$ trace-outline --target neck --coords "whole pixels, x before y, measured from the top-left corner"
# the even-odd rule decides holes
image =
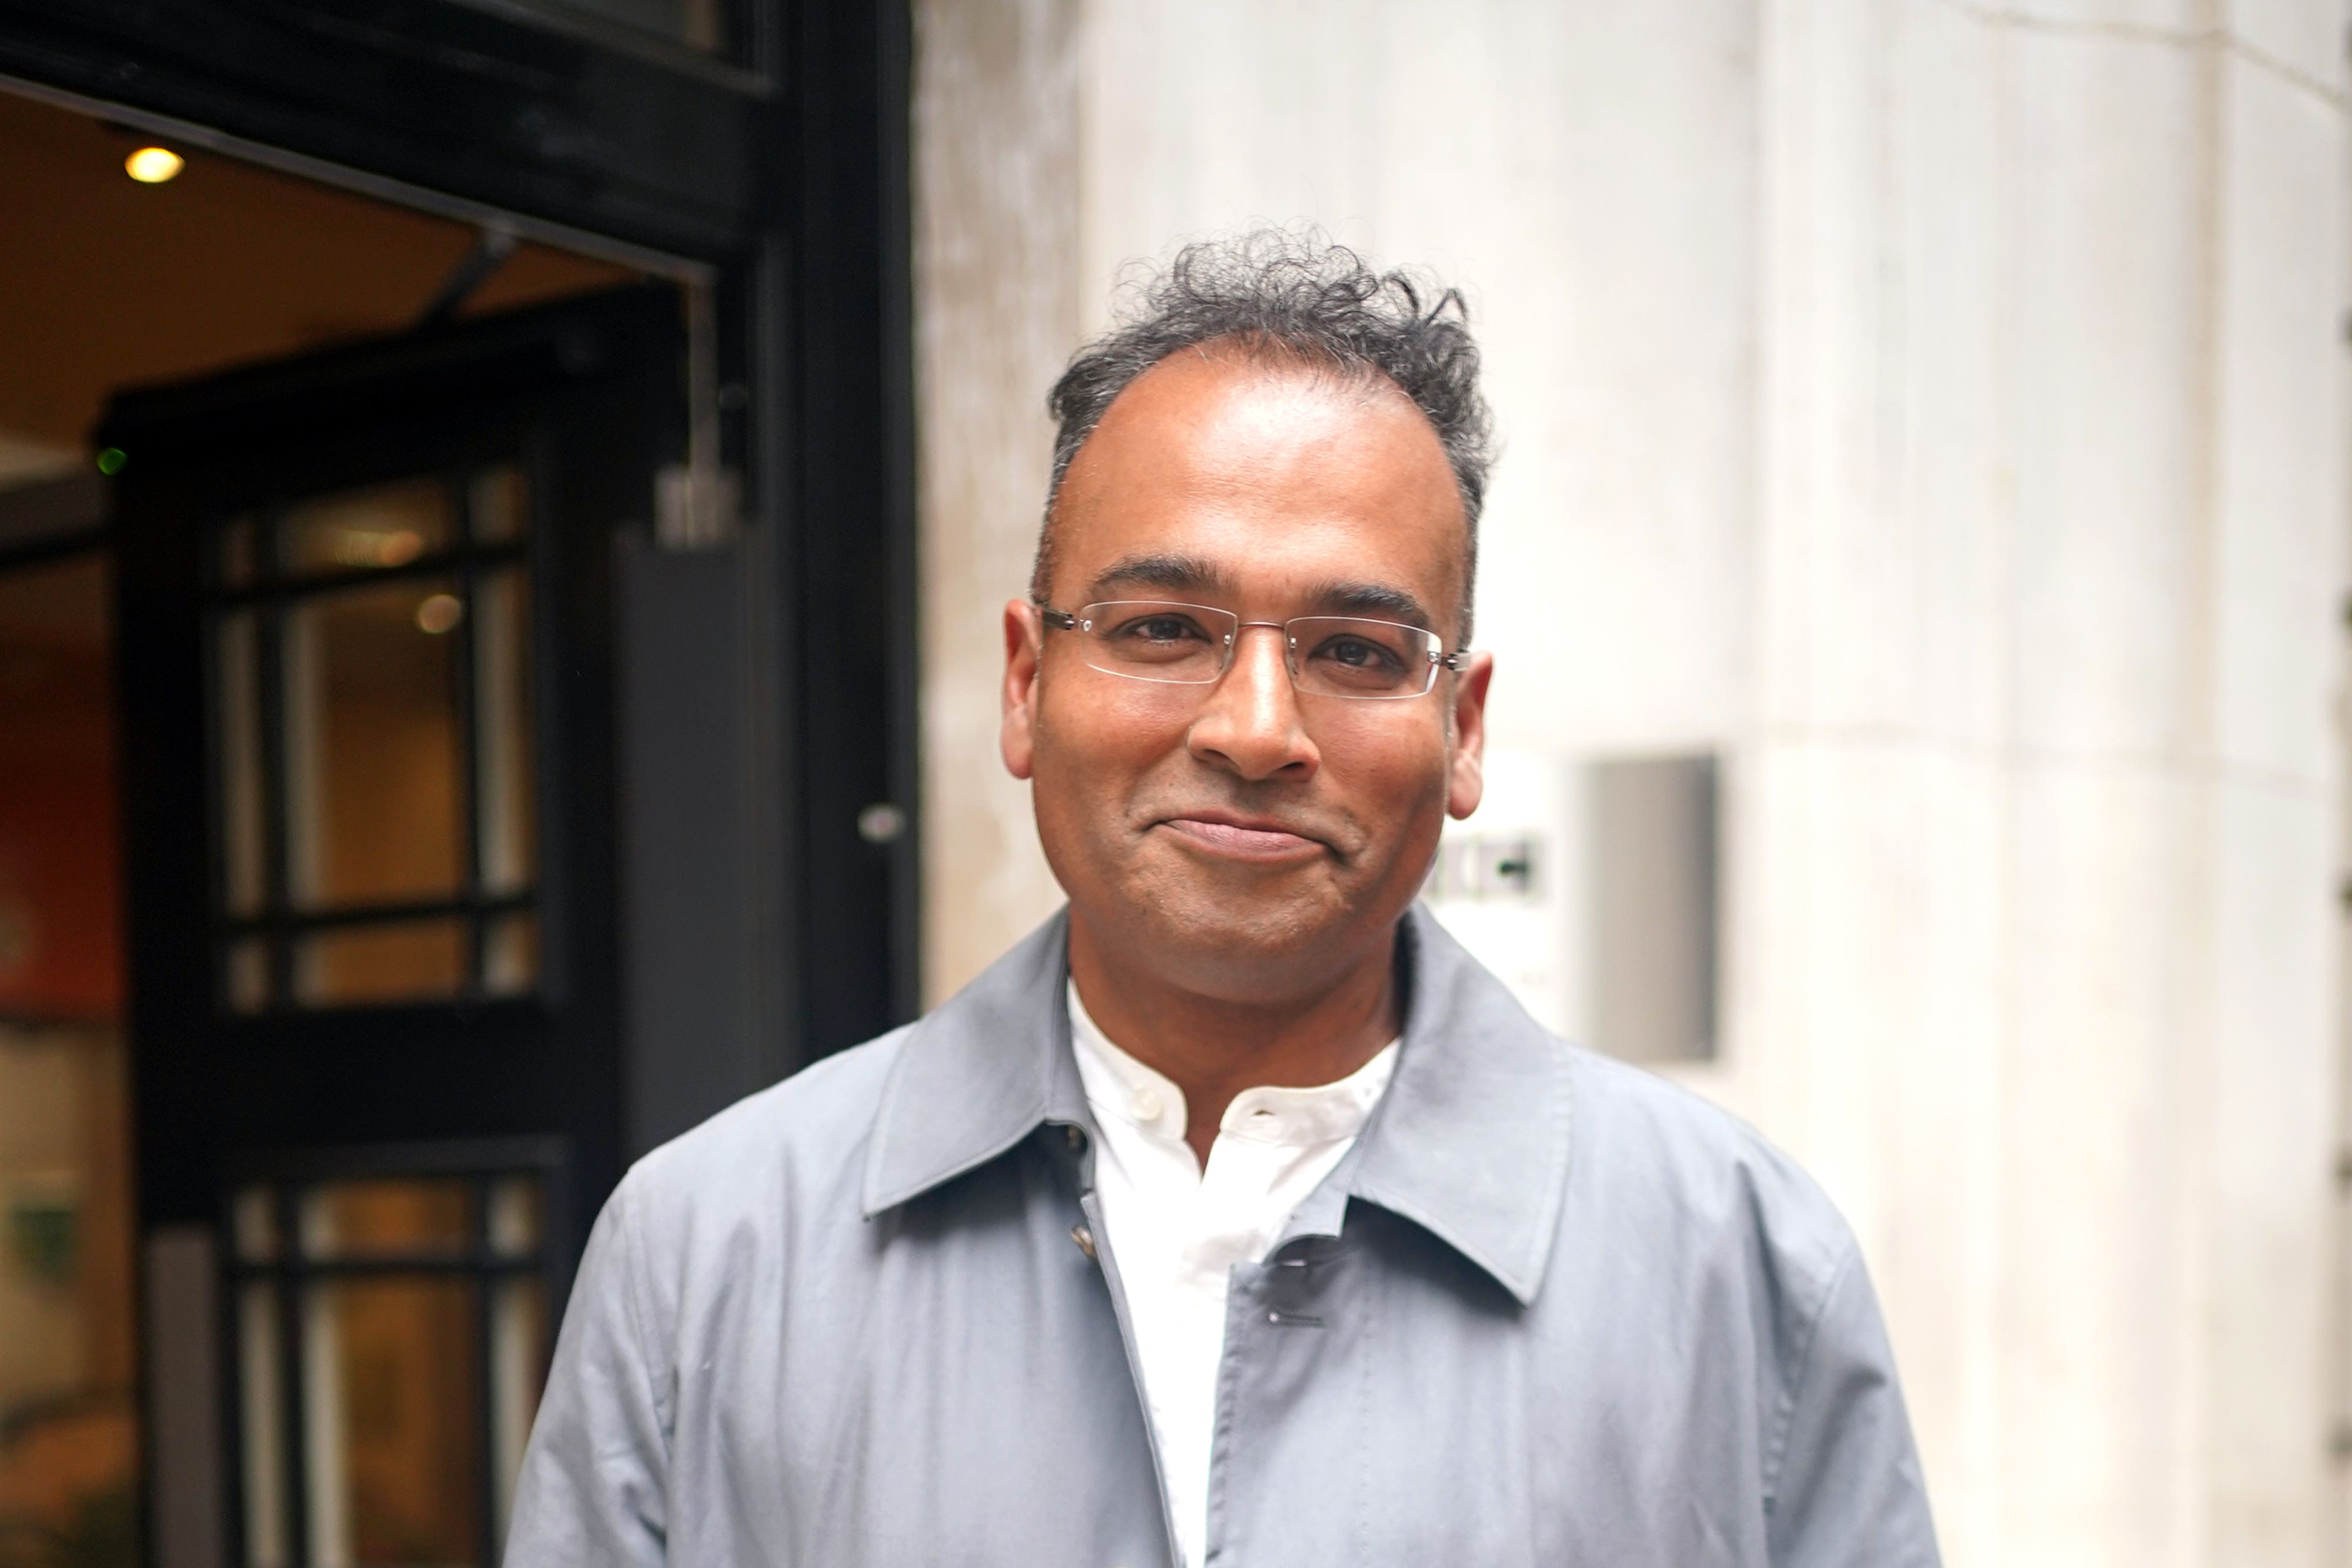
[[[1346,1078],[1370,1061],[1400,1032],[1392,931],[1312,992],[1266,1000],[1238,1001],[1192,989],[1103,941],[1074,910],[1069,928],[1070,974],[1087,1010],[1108,1037],[1130,1055],[1168,1077],[1184,1092],[1187,1110],[1186,1139],[1204,1169],[1224,1112],[1238,1092],[1257,1086],[1313,1087]]]

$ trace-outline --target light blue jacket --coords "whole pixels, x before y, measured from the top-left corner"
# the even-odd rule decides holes
[[[1219,1383],[1208,1524],[1211,1564],[1570,1564],[1596,1568],[1927,1568],[1937,1561],[1927,1504],[1885,1333],[1853,1239],[1816,1186],[1749,1129],[1681,1090],[1550,1038],[1418,906],[1400,932],[1408,1016],[1395,1079],[1350,1155],[1299,1211],[1263,1265],[1235,1268]],[[1068,1041],[1064,920],[1056,917],[935,1013],[747,1100],[639,1162],[605,1207],[584,1256],[520,1483],[508,1566],[974,1564],[1150,1568],[1173,1552],[1116,1270],[1090,1186],[1094,1131]]]

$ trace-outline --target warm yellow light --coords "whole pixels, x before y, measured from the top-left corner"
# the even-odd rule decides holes
[[[422,552],[425,542],[421,535],[412,529],[383,530],[362,528],[346,528],[340,532],[331,549],[335,559],[342,565],[375,567],[396,567],[407,564]]]
[[[417,607],[415,618],[418,628],[431,636],[444,634],[456,627],[463,616],[463,606],[458,599],[447,593],[436,593],[425,599]]]
[[[147,146],[134,152],[126,159],[125,171],[133,180],[146,183],[163,183],[175,177],[184,166],[184,158],[170,150],[160,146]]]

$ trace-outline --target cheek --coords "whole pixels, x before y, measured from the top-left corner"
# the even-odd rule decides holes
[[[1034,721],[1035,759],[1032,785],[1042,822],[1050,810],[1056,827],[1085,830],[1089,817],[1101,817],[1108,828],[1139,779],[1184,748],[1186,723],[1158,689],[1139,683],[1083,680],[1066,676],[1040,685]]]
[[[1382,732],[1368,727],[1355,734],[1335,733],[1323,744],[1325,780],[1377,842],[1385,841],[1390,853],[1406,861],[1433,847],[1442,829],[1449,797],[1451,749],[1443,732],[1433,725],[1412,733]]]
[[[1444,792],[1452,752],[1448,733],[1436,722],[1400,722],[1401,718],[1369,704],[1350,705],[1324,718],[1318,738],[1327,773],[1334,782],[1347,780],[1351,793],[1402,807]]]

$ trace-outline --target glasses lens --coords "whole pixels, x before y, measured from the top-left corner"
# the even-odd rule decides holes
[[[1300,691],[1342,697],[1376,698],[1419,695],[1432,682],[1432,633],[1420,629],[1391,622],[1344,618],[1309,617],[1288,622],[1293,676]]]
[[[1077,612],[1086,643],[1087,664],[1099,670],[1133,678],[1181,684],[1206,684],[1217,680],[1224,666],[1236,619],[1227,612],[1165,601],[1114,601],[1087,605]]]

